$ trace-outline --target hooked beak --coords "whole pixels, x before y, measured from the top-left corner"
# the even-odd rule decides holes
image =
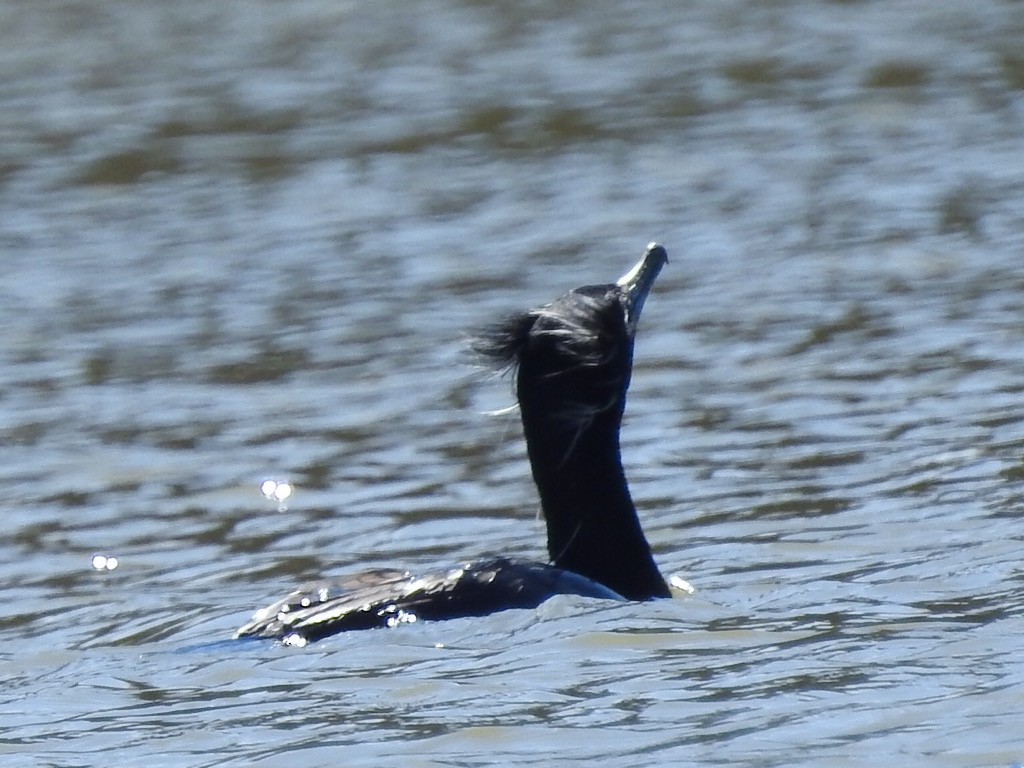
[[[634,335],[644,303],[661,269],[668,261],[667,253],[664,247],[657,243],[652,242],[648,246],[645,253],[638,263],[620,278],[615,284],[622,290],[622,301],[625,314],[626,325],[630,335]]]

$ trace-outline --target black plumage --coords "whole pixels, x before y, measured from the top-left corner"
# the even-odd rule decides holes
[[[476,616],[511,608],[533,608],[556,593],[636,600],[670,596],[669,590],[655,563],[631,498],[620,458],[619,433],[631,374],[634,339],[641,308],[668,256],[662,246],[652,243],[636,266],[615,283],[580,287],[541,308],[513,315],[479,334],[472,347],[494,367],[515,369],[517,395],[531,467],[546,522],[550,565],[499,557],[472,561],[446,571],[417,577],[402,571],[373,571],[346,579],[311,585],[258,612],[236,635],[280,638],[301,643],[346,630],[388,626],[410,621]]]

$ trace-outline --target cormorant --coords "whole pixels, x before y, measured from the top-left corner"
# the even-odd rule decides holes
[[[557,593],[614,599],[643,600],[670,596],[669,588],[657,568],[631,498],[620,458],[619,432],[631,375],[634,339],[642,306],[667,258],[666,249],[652,242],[638,263],[615,283],[579,287],[543,307],[513,315],[483,331],[472,344],[475,351],[497,369],[515,368],[517,397],[531,466],[547,528],[548,564],[502,557],[475,560],[444,571],[418,576],[403,571],[377,570],[342,579],[312,584],[259,611],[235,633],[237,637],[277,638],[298,646],[341,631],[391,626],[406,622],[482,615],[511,608],[533,608]]]

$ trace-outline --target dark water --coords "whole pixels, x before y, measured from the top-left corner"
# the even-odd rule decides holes
[[[0,542],[0,761],[5,766],[308,766],[449,765],[1010,766],[1024,759],[1024,522],[1024,5],[1009,0],[900,2],[370,3],[238,1],[229,3],[8,3],[0,7],[5,42],[0,58],[0,430],[5,501]],[[544,557],[516,416],[483,415],[510,403],[509,384],[475,376],[462,350],[464,331],[579,284],[615,278],[655,238],[673,258],[644,314],[623,442],[633,489],[661,566],[697,587],[690,598],[635,606],[556,598],[536,611],[341,636],[302,650],[226,640],[250,612],[304,579],[380,565],[426,569],[488,552]],[[283,506],[259,493],[266,478],[294,484]],[[93,568],[95,554],[118,558],[113,571]]]

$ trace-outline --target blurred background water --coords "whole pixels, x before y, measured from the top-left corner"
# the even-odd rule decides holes
[[[0,475],[5,493],[0,542],[0,750],[3,766],[305,766],[452,765],[1009,766],[1024,759],[1024,524],[1024,5],[1018,0],[766,0],[354,3],[324,0],[136,3],[48,1],[0,4],[0,328]],[[478,376],[464,352],[465,333],[509,311],[535,306],[576,285],[615,279],[652,239],[665,243],[672,259],[644,313],[622,445],[634,493],[661,566],[696,586],[692,598],[638,605],[556,599],[533,611],[339,636],[301,650],[227,640],[252,611],[304,580],[379,565],[425,570],[490,552],[544,558],[543,537],[516,416],[484,415],[511,402],[509,383]],[[294,486],[283,504],[259,493],[268,477]]]

